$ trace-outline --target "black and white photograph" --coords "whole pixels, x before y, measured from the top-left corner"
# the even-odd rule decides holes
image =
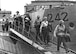
[[[0,0],[0,54],[76,54],[76,0]]]

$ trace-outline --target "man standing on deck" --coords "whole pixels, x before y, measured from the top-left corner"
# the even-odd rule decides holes
[[[6,22],[5,16],[7,15],[3,15],[2,24],[2,29],[4,33],[5,31],[5,20]]]
[[[4,33],[5,31],[5,19],[3,17],[2,22],[2,29]]]
[[[8,19],[6,19],[5,24],[6,32],[8,32],[9,27],[9,23]]]
[[[16,13],[16,17],[17,19],[20,15],[18,10]]]
[[[40,16],[37,16],[37,20],[36,18],[34,25],[36,29],[36,39],[38,42],[38,37],[41,38],[39,37],[40,31],[40,25],[41,23]]]

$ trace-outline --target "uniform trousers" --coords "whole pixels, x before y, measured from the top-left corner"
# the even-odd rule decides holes
[[[43,41],[46,43],[44,44],[48,44],[49,40],[49,36],[48,32],[49,34],[48,29],[47,27],[42,27],[42,31]]]
[[[2,30],[5,31],[5,25],[2,25]]]
[[[10,24],[5,24],[5,28],[7,32],[8,31],[9,25]]]
[[[40,35],[40,25],[37,25],[36,28],[36,40],[38,40],[38,36],[41,40]]]
[[[61,50],[59,48],[62,42],[64,47],[64,48],[67,52],[68,51],[65,38],[58,35],[57,38],[57,51]]]

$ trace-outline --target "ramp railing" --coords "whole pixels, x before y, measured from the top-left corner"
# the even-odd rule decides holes
[[[24,36],[33,41],[32,45],[34,42],[38,42],[36,41],[36,37],[34,32],[31,32],[31,25],[28,25],[28,24],[23,24],[23,22],[20,22],[20,21],[14,21],[14,23],[13,23],[11,28],[17,31],[18,33],[22,34]],[[52,39],[51,41],[52,41],[53,44],[57,45],[56,41]],[[76,52],[74,52],[73,50],[69,49],[71,53],[72,52],[72,53],[76,53]],[[27,28],[28,28],[28,31],[27,31]],[[61,46],[62,48],[64,48]],[[25,25],[27,25],[25,26]],[[27,26],[27,27],[26,26]]]
[[[23,22],[20,22],[20,21],[14,21],[13,24],[11,24],[11,28],[13,29],[27,38],[33,41],[32,45],[38,41],[36,41],[35,34],[33,32],[31,32],[31,25],[28,25],[27,23],[25,27],[25,24],[23,25]],[[36,49],[40,54],[43,54],[43,52]],[[27,31],[27,27],[28,27],[28,31]],[[26,27],[26,26],[28,26]]]
[[[36,42],[35,36],[34,32],[32,35],[31,30],[31,26],[30,26],[26,24],[28,28],[24,27],[26,28],[22,27],[26,25],[23,25],[23,23],[19,21],[18,21],[13,23],[11,28],[15,30],[26,37]],[[27,28],[28,30],[29,31],[26,30]],[[33,36],[33,34],[34,34],[34,35]]]

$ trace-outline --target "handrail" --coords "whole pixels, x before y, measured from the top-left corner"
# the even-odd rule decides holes
[[[23,43],[26,43],[12,36],[11,37]],[[36,50],[41,54],[43,54],[43,52],[38,50],[36,47],[35,50]]]
[[[33,36],[30,31],[31,31],[31,27],[32,26],[26,25],[29,26],[29,31],[26,31],[24,27],[23,29],[23,26],[18,25],[18,26],[14,23],[12,26],[15,26],[13,27],[12,28],[19,32],[23,35],[25,36],[25,32],[28,38],[32,37],[33,41],[36,42],[35,38]],[[18,20],[18,24],[20,23]],[[23,31],[18,31],[21,30]]]
[[[19,26],[20,25],[17,26],[16,24],[12,24],[12,28],[19,32],[23,35],[24,35],[24,37],[26,32],[27,34],[27,38],[32,37],[33,41],[32,46],[34,43],[35,41],[36,43],[36,40],[33,36],[30,31],[31,31],[31,26],[29,26],[29,31],[23,30],[24,29]],[[43,54],[42,51],[39,51],[36,49],[40,54]],[[22,31],[19,31],[20,28]],[[19,21],[18,25],[20,23]],[[27,24],[27,26],[28,26],[28,25]],[[13,26],[14,26],[14,27],[13,28]],[[17,29],[16,30],[16,28],[17,28]],[[25,32],[25,33],[24,33],[24,32]]]

